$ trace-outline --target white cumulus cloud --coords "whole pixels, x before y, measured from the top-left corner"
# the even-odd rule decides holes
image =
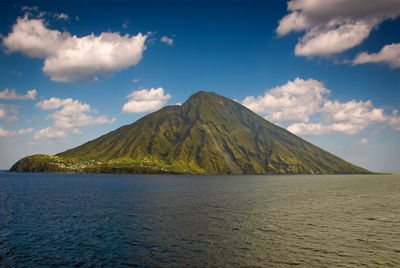
[[[30,90],[27,91],[25,95],[19,95],[17,94],[15,89],[5,89],[2,91],[0,91],[0,99],[11,100],[24,100],[29,99],[34,100],[37,94],[37,90],[36,89]]]
[[[153,111],[159,109],[164,106],[171,97],[169,94],[164,94],[164,89],[160,87],[159,88],[143,89],[138,91],[134,91],[126,97],[130,100],[126,103],[125,103],[122,109],[123,113],[139,113]]]
[[[324,105],[322,109],[322,117],[326,122],[330,122],[347,124],[351,125],[355,128],[359,127],[362,129],[371,124],[385,122],[386,118],[384,114],[384,110],[381,108],[375,108],[371,101],[357,101],[353,100],[345,103],[341,103],[338,101],[327,101]]]
[[[336,132],[350,135],[354,135],[359,133],[369,126],[376,124],[383,123],[387,124],[392,127],[395,131],[400,131],[400,118],[397,110],[393,110],[391,115],[385,114],[384,109],[375,107],[371,101],[358,101],[354,100],[346,102],[340,102],[336,100],[329,100],[329,96],[330,90],[326,88],[322,82],[312,79],[305,80],[297,78],[293,81],[289,81],[284,85],[265,91],[264,95],[256,97],[250,96],[245,98],[241,103],[245,106],[269,120],[275,123],[286,123],[290,124],[287,129],[293,133],[299,135],[319,135]],[[312,118],[315,122],[310,122]]]
[[[366,52],[363,52],[357,55],[353,62],[354,65],[360,64],[371,63],[379,63],[386,64],[394,68],[399,68],[400,66],[400,45],[398,42],[397,44],[393,43],[395,44],[386,45],[377,53],[372,53],[370,54]]]
[[[323,83],[313,79],[304,80],[300,78],[297,78],[293,81],[289,81],[284,85],[265,91],[265,94],[257,97],[250,96],[245,98],[242,102],[242,104],[257,113],[266,115],[266,119],[276,123],[281,122],[308,122],[310,116],[320,111],[321,107],[330,91],[326,89]]]
[[[321,109],[320,114],[320,119],[324,123],[312,123],[308,124],[302,123],[296,123],[288,127],[288,130],[297,135],[317,135],[335,132],[343,133],[349,135],[354,135],[359,133],[367,127],[374,124],[387,122],[388,118],[384,113],[384,109],[374,107],[371,101],[356,101],[354,100],[344,103],[337,101],[333,101],[327,100]]]
[[[32,57],[44,59],[44,65],[42,69],[52,80],[62,82],[85,81],[93,81],[98,79],[98,76],[102,77],[111,75],[115,72],[137,64],[141,60],[143,52],[146,48],[145,43],[147,36],[140,33],[135,36],[129,36],[129,34],[122,36],[118,33],[104,32],[97,36],[92,33],[90,35],[79,37],[68,32],[62,32],[47,28],[47,24],[43,18],[30,18],[27,14],[23,17],[18,18],[16,23],[12,26],[12,32],[3,38],[3,44],[9,52],[20,52]]]
[[[309,124],[299,123],[294,124],[288,127],[288,130],[297,135],[319,135],[334,132],[338,132],[350,135],[354,135],[359,133],[367,127],[374,124],[381,123],[388,123],[388,116],[384,114],[384,110],[381,108],[375,108],[371,101],[356,101],[354,100],[344,103],[337,101],[333,101],[327,100],[321,109],[320,118],[325,124],[317,123],[313,123]]]
[[[358,45],[369,36],[370,32],[375,28],[383,21],[389,19],[394,19],[400,15],[400,1],[396,0],[328,0],[292,0],[288,2],[288,8],[289,14],[285,16],[279,21],[279,25],[276,30],[278,35],[282,36],[292,32],[305,31],[305,35],[300,39],[295,49],[295,54],[303,56],[327,56],[344,51]]]
[[[91,125],[112,124],[116,119],[109,119],[104,115],[98,117],[89,114],[94,111],[91,109],[89,104],[82,103],[78,100],[74,100],[70,98],[65,99],[61,99],[53,97],[47,100],[44,100],[36,104],[36,107],[46,110],[51,109],[60,109],[46,117],[54,122],[52,125],[46,128],[40,130],[35,133],[34,139],[57,138],[63,138],[69,133],[78,134],[82,133],[80,127]]]

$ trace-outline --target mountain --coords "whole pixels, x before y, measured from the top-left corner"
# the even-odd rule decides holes
[[[167,106],[144,117],[132,124],[121,127],[92,141],[53,156],[45,155],[36,155],[25,157],[12,166],[10,171],[35,172],[77,172],[106,173],[166,173],[189,174],[322,174],[345,173],[369,173],[369,171],[351,164],[317,147],[282,128],[271,123],[235,101],[210,92],[198,92],[193,95],[182,105]]]

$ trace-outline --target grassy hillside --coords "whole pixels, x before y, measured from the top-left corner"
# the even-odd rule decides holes
[[[172,173],[205,174],[304,174],[365,173],[369,171],[353,165],[313,145],[285,130],[267,121],[240,104],[211,92],[198,92],[190,97],[182,106],[169,106],[146,116],[131,125],[127,125],[82,145],[54,156],[37,155],[23,158],[12,167],[10,171],[40,171],[75,172]]]

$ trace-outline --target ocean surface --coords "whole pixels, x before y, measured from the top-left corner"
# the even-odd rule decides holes
[[[83,267],[123,267],[127,266],[152,267],[208,267],[263,267],[267,266],[340,267],[400,267],[400,175],[256,176],[185,176],[163,175],[105,175],[10,173],[0,172],[0,267],[76,266]]]

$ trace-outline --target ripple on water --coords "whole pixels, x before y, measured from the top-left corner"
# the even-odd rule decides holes
[[[294,176],[173,176],[131,175],[84,175],[0,173],[0,266],[129,266],[253,266],[257,267],[274,266],[291,266],[374,267],[387,266],[400,267],[400,175]]]

